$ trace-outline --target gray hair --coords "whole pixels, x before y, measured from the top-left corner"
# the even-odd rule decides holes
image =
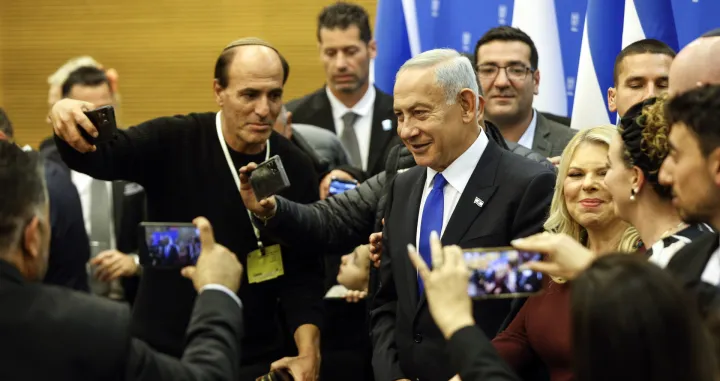
[[[457,96],[463,89],[467,88],[473,91],[476,96],[481,95],[475,71],[469,59],[453,49],[434,49],[422,53],[408,60],[402,65],[397,74],[396,78],[404,71],[410,69],[434,68],[435,79],[437,84],[444,90],[447,104],[453,104],[457,101]]]

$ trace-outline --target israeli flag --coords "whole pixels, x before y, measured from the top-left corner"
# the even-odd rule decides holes
[[[572,127],[578,129],[589,128],[604,124],[615,124],[618,116],[608,110],[607,97],[608,89],[614,86],[613,72],[615,59],[622,49],[633,42],[647,38],[653,38],[663,41],[677,51],[678,41],[671,0],[589,0],[586,15],[572,117]]]

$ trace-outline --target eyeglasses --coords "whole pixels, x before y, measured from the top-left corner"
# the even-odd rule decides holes
[[[506,66],[500,66],[489,64],[479,65],[477,71],[478,76],[482,79],[495,79],[499,72],[503,68],[508,79],[519,81],[524,80],[529,72],[533,72],[535,70],[519,63]]]

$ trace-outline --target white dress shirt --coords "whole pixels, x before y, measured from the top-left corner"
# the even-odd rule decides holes
[[[707,264],[701,276],[702,281],[716,286],[720,286],[720,247],[718,247],[709,259]]]
[[[359,115],[353,126],[356,134],[360,154],[362,162],[362,169],[367,170],[372,130],[373,111],[376,94],[375,88],[371,85],[358,103],[351,108],[346,107],[327,87],[325,89],[331,105],[336,134],[341,137],[345,126],[342,118],[347,112],[351,111]]]
[[[534,139],[535,133],[537,125],[537,111],[533,109],[533,117],[528,127],[517,143],[529,149],[533,149]]]
[[[71,180],[76,187],[80,198],[84,222],[86,231],[89,237],[92,237],[91,214],[92,201],[91,198],[91,189],[93,178],[85,174],[71,170]],[[116,249],[116,241],[114,225],[114,219],[112,215],[112,205],[113,199],[112,186],[112,182],[106,182],[110,204],[110,208],[108,212],[110,214],[108,219],[110,224],[110,236],[111,240],[109,249],[113,250]]]
[[[488,138],[482,130],[474,143],[449,166],[442,173],[447,182],[443,189],[444,201],[444,205],[442,229],[440,235],[444,233],[446,227],[468,182],[488,144]],[[416,233],[416,247],[419,248],[420,231],[424,206],[431,190],[434,178],[438,172],[428,167],[419,211]]]

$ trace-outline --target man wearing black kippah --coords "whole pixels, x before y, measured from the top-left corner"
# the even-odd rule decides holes
[[[241,380],[253,380],[275,368],[287,368],[297,380],[315,380],[319,365],[319,328],[322,315],[323,269],[317,252],[283,246],[253,228],[248,212],[239,196],[238,169],[251,162],[260,163],[275,155],[280,155],[292,186],[279,194],[297,202],[308,203],[318,199],[318,183],[312,163],[297,147],[273,131],[273,124],[282,106],[283,86],[287,76],[280,53],[266,42],[253,37],[229,43],[216,61],[214,80],[215,100],[222,111],[154,119],[123,131],[117,131],[111,142],[94,146],[81,137],[77,124],[92,135],[97,131],[82,112],[95,106],[85,102],[66,99],[57,102],[50,112],[59,153],[71,169],[105,180],[125,179],[144,186],[147,193],[148,214],[151,221],[188,222],[198,215],[206,216],[213,224],[217,241],[237,254],[241,262],[248,270],[239,294],[245,308],[245,336],[242,342]],[[180,356],[195,293],[190,282],[182,278],[179,271],[145,268],[133,315],[133,332],[159,350],[172,355]],[[296,348],[286,348],[289,338],[285,331],[293,335]]]

